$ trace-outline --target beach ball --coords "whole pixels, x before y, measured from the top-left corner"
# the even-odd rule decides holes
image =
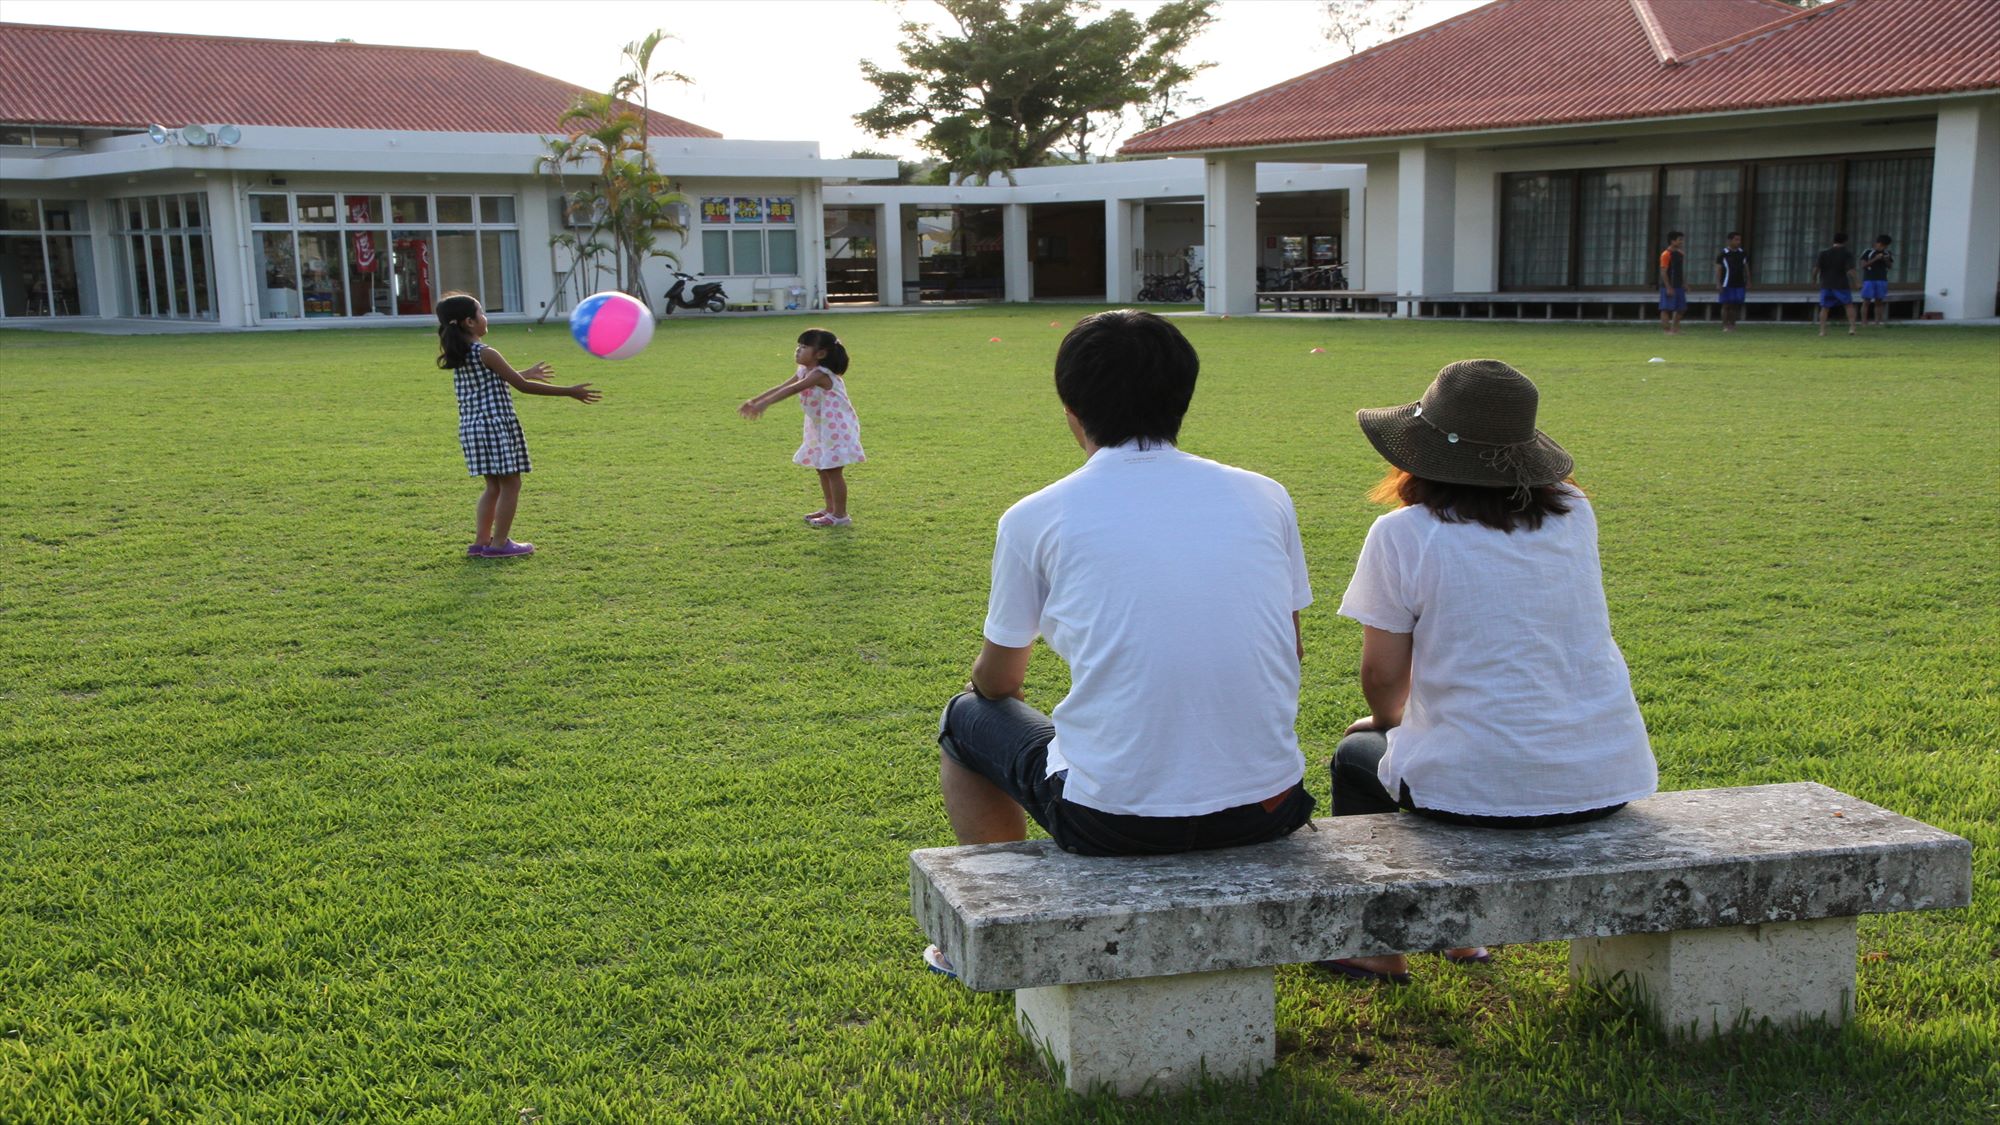
[[[654,320],[645,304],[630,295],[616,291],[594,294],[583,301],[570,313],[570,329],[577,343],[587,352],[600,359],[620,360],[637,355],[649,345],[654,331]]]

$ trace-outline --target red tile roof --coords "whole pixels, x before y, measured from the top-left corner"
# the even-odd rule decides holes
[[[141,129],[154,122],[172,127],[188,123],[479,133],[567,133],[557,120],[584,89],[469,50],[218,37],[0,23],[0,122]],[[654,111],[648,129],[654,136],[719,137],[718,132]]]
[[[1500,0],[1293,80],[1132,138],[1121,151],[1141,155],[1466,132],[1946,94],[2000,88],[2000,0],[1838,0],[1803,12],[1769,0]]]

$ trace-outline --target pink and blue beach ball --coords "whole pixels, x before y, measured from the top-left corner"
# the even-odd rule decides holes
[[[654,321],[647,307],[639,300],[621,292],[596,293],[583,301],[570,313],[570,329],[577,343],[587,352],[600,359],[621,360],[637,355],[647,347],[653,337]]]

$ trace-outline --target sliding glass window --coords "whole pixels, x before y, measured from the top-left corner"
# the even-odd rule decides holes
[[[457,290],[475,295],[489,313],[521,312],[523,301],[515,198],[508,196],[460,194],[394,194],[347,192],[251,192],[249,208],[264,287],[259,307],[262,319],[430,315],[441,295]]]
[[[1571,242],[1575,176],[1571,173],[1508,174],[1503,181],[1503,220],[1501,286],[1505,289],[1566,288],[1570,286]]]
[[[212,236],[205,192],[180,194],[124,198],[112,201],[113,212],[118,218],[125,279],[125,301],[129,315],[152,318],[217,320]]]
[[[1573,289],[1651,289],[1656,281],[1658,256],[1672,230],[1685,233],[1690,288],[1713,285],[1713,265],[1731,230],[1744,234],[1753,287],[1805,289],[1817,254],[1843,231],[1857,255],[1882,233],[1894,238],[1893,285],[1921,286],[1926,262],[1933,156],[1924,152],[1702,165],[1509,173],[1501,179],[1500,287],[1504,290]]]
[[[97,316],[97,291],[86,206],[83,201],[18,197],[0,199],[0,317]]]

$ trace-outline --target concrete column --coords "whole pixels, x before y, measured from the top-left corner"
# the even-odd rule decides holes
[[[1398,260],[1399,166],[1397,159],[1391,158],[1370,158],[1366,164],[1362,234],[1365,250],[1366,272],[1359,287],[1369,292],[1393,293],[1398,291]]]
[[[537,177],[523,179],[517,204],[518,240],[521,280],[522,308],[516,311],[538,316],[556,300],[554,262],[549,250],[555,206],[551,198],[554,193],[552,181]],[[670,268],[664,259],[652,258],[643,265],[647,293],[652,299],[656,316],[660,298],[670,286]],[[557,319],[556,314],[550,313],[551,320]]]
[[[1995,315],[1995,291],[2000,279],[2000,193],[2000,98],[1945,105],[1938,113],[1925,289],[1926,311],[1941,311],[1946,320],[1989,317]],[[1873,232],[1855,232],[1856,241],[1873,237]]]
[[[1416,297],[1453,292],[1455,286],[1453,240],[1455,233],[1456,157],[1451,153],[1413,144],[1401,150],[1398,161],[1397,268],[1396,292],[1411,299],[1401,302],[1407,316],[1416,314]]]
[[[876,228],[877,274],[878,302],[883,305],[901,305],[903,301],[903,249],[902,208],[900,204],[889,203],[879,207]]]
[[[123,237],[118,233],[119,217],[113,201],[96,197],[87,203],[92,265],[95,276],[95,292],[98,316],[105,319],[126,316],[132,311],[128,306],[125,255],[116,243]],[[237,248],[217,242],[213,247],[219,270],[225,254],[234,256]]]
[[[218,325],[240,328],[255,323],[256,298],[262,287],[262,276],[257,276],[254,264],[243,251],[249,233],[243,194],[233,189],[234,174],[229,185],[212,179],[203,181],[201,190],[209,216],[210,244],[214,266],[211,279]]]
[[[1621,985],[1639,994],[1666,1032],[1688,1032],[1700,1039],[1733,1029],[1740,1018],[1750,1022],[1766,1018],[1778,1025],[1821,1019],[1838,1026],[1853,1009],[1858,948],[1854,916],[1805,921],[1572,940],[1570,944],[1570,976]]]
[[[1205,311],[1211,314],[1243,315],[1256,312],[1255,266],[1257,249],[1256,208],[1256,164],[1255,160],[1210,158],[1206,163],[1205,222]]]
[[[1341,230],[1341,239],[1344,271],[1350,289],[1364,289],[1365,263],[1365,224],[1366,218],[1365,189],[1344,191],[1345,205]]]
[[[1022,204],[1004,204],[1002,208],[1003,232],[1003,297],[1008,302],[1027,302],[1034,296],[1033,269],[1029,246],[1029,207]]]
[[[1105,201],[1106,302],[1115,306],[1132,303],[1137,289],[1134,227],[1136,206],[1129,200],[1112,198]]]
[[[798,302],[801,311],[812,309],[823,300],[827,285],[823,190],[820,181],[803,180],[800,187],[799,210],[795,215],[797,226],[799,279],[797,283],[804,291]],[[781,308],[789,300],[788,296],[779,301]]]
[[[1017,1027],[1059,1069],[1068,1088],[1081,1094],[1108,1087],[1121,1096],[1168,1092],[1192,1086],[1204,1072],[1212,1080],[1253,1080],[1275,1065],[1274,971],[1268,967],[1094,983],[1025,988],[1016,991]]]

